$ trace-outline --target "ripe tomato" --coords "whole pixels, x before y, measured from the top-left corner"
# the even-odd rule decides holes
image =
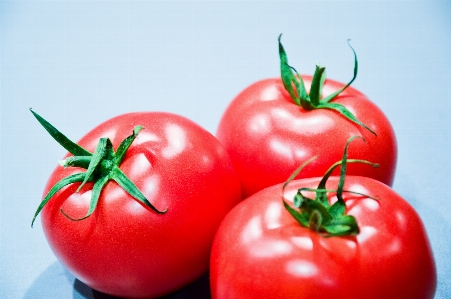
[[[90,208],[90,200],[93,193],[93,183],[88,181],[77,193],[80,183],[70,184],[55,194],[42,209],[41,218],[44,231],[49,244],[59,261],[79,280],[96,290],[113,295],[130,298],[144,298],[157,297],[175,290],[193,281],[207,271],[212,241],[216,230],[226,213],[241,200],[239,181],[227,154],[215,137],[193,122],[183,117],[167,113],[143,113],[125,114],[111,119],[99,125],[82,138],[78,144],[90,152],[94,151],[101,138],[108,137],[115,150],[137,125],[144,126],[128,149],[120,166],[123,173],[133,182],[152,205],[152,209],[135,199],[113,180],[109,181],[101,192],[97,206],[89,217],[85,216]],[[57,167],[51,175],[44,191],[45,195],[61,179],[75,173],[80,173],[81,168]]]
[[[385,184],[368,177],[348,176],[343,189],[364,193],[379,200],[349,193],[343,193],[347,214],[355,217],[360,228],[360,232],[353,236],[341,237],[324,237],[317,232],[300,225],[284,207],[281,198],[282,184],[267,188],[253,195],[236,206],[225,218],[217,232],[213,245],[210,270],[212,294],[213,299],[279,298],[347,298],[378,299],[382,298],[415,299],[433,298],[436,286],[436,276],[434,260],[425,229],[418,215],[408,203]],[[308,178],[294,181],[286,187],[284,194],[285,200],[291,207],[295,193],[301,188],[316,188],[322,178]],[[327,181],[326,189],[335,189],[340,177],[334,176]],[[327,195],[331,202],[337,200],[333,192]]]
[[[368,168],[361,165],[349,165],[348,174],[371,177],[391,186],[394,180],[397,158],[397,146],[394,131],[389,121],[382,111],[363,94],[357,90],[348,86],[355,78],[347,85],[331,80],[325,80],[324,69],[318,66],[314,77],[306,75],[301,76],[303,84],[297,81],[297,74],[292,74],[287,62],[285,53],[280,43],[281,53],[281,68],[282,78],[265,79],[255,83],[246,88],[231,102],[220,120],[216,135],[229,153],[242,184],[243,197],[246,197],[266,187],[283,182],[301,162],[321,152],[321,157],[308,166],[302,173],[302,178],[321,176],[333,162],[339,160],[341,156],[340,145],[345,143],[349,137],[357,135],[363,136],[367,142],[357,141],[350,147],[350,154],[357,159],[364,158],[381,165],[378,169]],[[356,123],[334,109],[347,109],[361,124]],[[303,100],[300,85],[305,85],[304,92],[311,90],[310,95],[304,95],[308,100]],[[298,91],[287,91],[285,86],[291,86],[298,85]],[[318,109],[312,107],[311,99],[316,97]],[[357,73],[357,60],[355,55],[355,76]],[[322,101],[331,97],[330,103],[322,103]],[[337,96],[336,91],[342,90]],[[323,107],[330,104],[333,107]],[[378,135],[373,134],[370,129]]]

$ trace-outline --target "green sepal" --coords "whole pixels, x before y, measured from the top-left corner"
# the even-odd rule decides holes
[[[313,209],[309,214],[309,228],[314,231],[317,232],[321,232],[319,231],[324,230],[323,225],[323,214],[320,213],[319,210]]]
[[[329,109],[337,112],[356,124],[368,130],[373,134],[376,135],[376,133],[366,125],[360,121],[344,106],[338,103],[330,102],[334,99],[351,85],[357,77],[358,69],[358,62],[356,52],[350,44],[350,40],[348,40],[348,44],[353,52],[354,58],[354,70],[352,79],[347,84],[337,91],[322,99],[322,92],[326,77],[325,67],[317,65],[312,80],[310,92],[307,92],[303,79],[296,70],[288,64],[288,60],[286,52],[281,42],[281,38],[282,34],[280,34],[278,39],[279,47],[279,52],[281,75],[282,83],[293,101],[296,105],[300,106],[306,110],[323,109]]]
[[[327,196],[327,193],[337,193],[338,189],[327,189],[311,188],[303,187],[305,188],[301,188],[297,191],[301,192],[305,191],[314,192],[316,193],[316,199],[319,199],[318,193],[325,193]],[[360,192],[349,190],[343,189],[342,192],[345,193],[349,193],[360,196],[365,196],[372,199],[377,201],[379,199],[378,198],[370,196],[366,194]],[[328,203],[325,203],[323,204],[331,206],[330,205],[329,201],[326,202]],[[358,161],[360,160],[355,160]],[[374,164],[377,165],[379,164]]]
[[[343,161],[337,161],[327,170],[325,175],[322,178],[318,186],[318,189],[324,189],[328,178],[331,176],[333,172],[338,166],[342,165]],[[347,158],[346,163],[357,163],[366,164],[376,168],[380,166],[378,163],[373,163],[369,161],[365,160],[355,159],[348,159]]]
[[[349,120],[363,127],[369,131],[376,136],[377,136],[376,132],[371,129],[363,123],[356,118],[345,106],[339,103],[332,102],[329,102],[325,103],[321,103],[315,107],[318,109],[328,109],[337,111]]]
[[[298,211],[292,208],[289,204],[284,201],[283,202],[283,203],[288,212],[299,222],[302,226],[307,227],[309,226],[309,221],[305,214],[302,214]]]
[[[295,195],[294,206],[300,209],[300,211],[295,210],[284,201],[284,206],[295,219],[303,226],[311,229],[325,236],[334,236],[353,235],[358,233],[359,229],[356,221],[354,217],[350,215],[345,215],[345,211],[346,207],[344,203],[338,201],[331,206],[327,205],[324,205],[318,201],[303,196],[301,192],[299,192]],[[337,191],[335,190],[327,190],[330,191]]]
[[[343,196],[343,192],[348,192],[370,198],[374,198],[358,192],[344,190],[346,174],[347,163],[351,162],[367,164],[377,168],[379,165],[365,160],[347,159],[349,144],[356,138],[364,138],[360,136],[353,136],[346,143],[341,161],[336,162],[328,169],[316,188],[310,188],[304,187],[299,189],[293,199],[293,204],[294,208],[292,207],[282,199],[285,208],[301,226],[311,229],[326,237],[335,236],[344,236],[355,235],[359,233],[359,228],[356,219],[351,215],[346,215],[346,205]],[[340,175],[338,185],[336,190],[325,189],[327,181],[337,166],[341,166]],[[282,194],[286,187],[301,171],[305,166],[313,160],[313,157],[301,165],[289,178],[282,186]],[[337,197],[337,201],[331,205],[327,196],[330,192],[335,192]],[[303,191],[315,192],[315,198],[311,199],[303,195]],[[298,212],[295,208],[299,209]]]
[[[66,213],[61,209],[62,214],[69,219],[79,221],[87,218],[94,212],[103,189],[110,179],[116,181],[128,194],[154,211],[160,214],[164,214],[167,210],[161,211],[155,208],[146,198],[135,184],[121,171],[119,167],[126,154],[127,151],[139,133],[144,128],[141,126],[135,126],[131,135],[125,138],[118,147],[115,153],[110,138],[101,138],[93,154],[84,149],[70,140],[39,115],[30,109],[33,114],[41,124],[50,134],[54,139],[74,155],[58,162],[62,167],[78,167],[86,169],[86,172],[79,173],[71,175],[63,179],[54,185],[46,196],[41,202],[36,212],[32,221],[32,226],[37,216],[43,208],[48,202],[60,189],[69,184],[77,182],[81,182],[76,192],[79,192],[86,182],[94,182],[89,209],[85,216],[81,218],[73,218]]]
[[[133,197],[143,204],[150,208],[154,211],[160,214],[164,214],[167,210],[167,208],[163,211],[161,211],[155,208],[146,198],[136,186],[120,169],[116,167],[117,168],[114,168],[111,174],[111,179],[112,179],[118,183],[123,189]]]
[[[300,206],[298,207],[309,214],[310,214],[318,212],[322,217],[322,221],[326,223],[332,220],[331,213],[330,215],[328,207],[323,205],[323,204],[316,200],[312,200],[309,198],[303,196],[303,199]]]
[[[91,164],[92,156],[71,156],[63,160],[58,161],[59,164],[65,168],[70,167],[78,167],[86,169],[88,169],[90,162]]]
[[[310,99],[313,106],[316,107],[320,104],[320,102],[322,95],[322,91],[324,84],[326,78],[325,67],[317,65],[316,68],[314,75],[313,75],[311,87],[309,97],[310,95]]]
[[[32,220],[31,227],[33,227],[34,222],[36,218],[43,208],[53,196],[54,195],[60,190],[64,187],[70,184],[78,182],[82,182],[85,178],[86,174],[84,173],[78,173],[71,175],[62,179],[53,186],[42,201],[36,211]]]
[[[282,81],[285,88],[289,93],[294,102],[298,105],[302,105],[301,98],[308,102],[308,96],[302,77],[298,75],[296,70],[289,65],[287,55],[281,42],[281,38],[282,34],[280,34],[278,39],[279,43],[279,49],[280,65]],[[296,88],[295,91],[293,87],[293,83]]]
[[[324,235],[327,237],[336,236],[344,236],[357,235],[360,231],[356,220],[354,216],[348,215],[343,215],[338,217],[332,222],[322,226],[322,229],[328,234]]]
[[[334,217],[339,217],[339,216],[344,214],[346,209],[346,206],[343,200],[337,200],[329,209],[329,213]]]
[[[92,155],[91,153],[69,139],[63,134],[60,132],[43,118],[38,114],[35,112],[30,108],[30,110],[35,117],[47,131],[55,140],[69,152],[75,156],[88,156]]]
[[[327,97],[321,100],[321,103],[327,103],[334,99],[336,97],[346,89],[353,83],[357,76],[358,70],[358,62],[356,53],[354,49],[351,45],[350,42],[349,38],[347,41],[349,46],[353,52],[354,58],[354,66],[353,77],[350,81],[349,83],[348,83],[343,87],[339,90],[333,93]]]
[[[350,143],[356,138],[360,138],[365,141],[364,137],[358,136],[352,136],[347,142],[345,146],[343,155],[342,160],[334,163],[326,172],[322,178],[318,186],[316,193],[317,200],[318,200],[325,205],[330,205],[327,196],[325,188],[326,187],[326,183],[328,179],[336,168],[341,165],[340,179],[339,184],[337,190],[337,199],[342,200],[341,195],[343,191],[344,181],[347,165],[349,163],[358,163],[371,165],[373,167],[379,167],[379,164],[373,163],[365,160],[355,159],[347,159],[348,153],[348,148]]]
[[[283,192],[285,188],[302,170],[305,166],[309,164],[317,158],[317,156],[314,156],[306,161],[299,167],[294,171],[283,185],[282,192]]]
[[[350,144],[354,139],[359,138],[364,139],[362,140],[366,142],[366,141],[363,137],[359,136],[351,136],[346,143],[343,154],[341,162],[340,177],[337,190],[337,194],[336,194],[338,201],[339,202],[344,206],[345,206],[344,201],[342,195],[345,181],[347,166],[348,149]],[[344,215],[344,211],[343,209],[343,213]]]
[[[111,141],[107,138],[101,138],[94,152],[91,160],[86,172],[86,176],[84,180],[80,185],[77,190],[78,193],[92,175],[97,168],[108,154],[112,152],[112,146]]]
[[[135,139],[139,133],[144,127],[142,126],[135,126],[132,134],[122,141],[117,150],[115,154],[114,161],[115,164],[119,165],[122,161],[128,149]]]
[[[89,209],[87,213],[84,217],[78,218],[73,218],[66,213],[61,208],[60,210],[64,216],[65,216],[71,220],[76,221],[80,221],[85,219],[89,217],[94,211],[97,205],[101,192],[109,180],[109,176],[107,175],[103,175],[105,176],[100,177],[93,185],[91,197]]]

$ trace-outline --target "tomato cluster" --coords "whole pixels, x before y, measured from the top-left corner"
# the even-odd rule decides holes
[[[396,170],[397,148],[394,130],[384,113],[362,93],[350,86],[356,77],[358,69],[357,56],[354,50],[354,76],[348,84],[326,79],[324,67],[317,65],[313,76],[301,75],[290,65],[279,35],[280,78],[267,79],[254,83],[237,95],[222,116],[215,136],[184,116],[160,112],[141,112],[124,114],[110,119],[95,127],[76,144],[34,111],[32,113],[53,138],[69,152],[50,176],[32,223],[40,213],[47,240],[56,257],[79,280],[100,292],[128,298],[155,298],[172,292],[188,284],[210,269],[211,294],[214,299],[247,298],[433,298],[437,282],[433,256],[424,226],[415,210],[391,188]]]

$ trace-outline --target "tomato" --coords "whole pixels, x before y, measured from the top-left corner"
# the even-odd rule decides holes
[[[318,66],[314,76],[302,75],[300,81],[297,74],[289,74],[292,70],[288,65],[283,48],[280,43],[281,51],[281,78],[272,78],[259,81],[247,87],[229,104],[220,121],[216,135],[229,153],[242,184],[243,196],[246,197],[266,187],[283,182],[298,165],[314,155],[321,153],[321,157],[308,166],[302,173],[302,178],[321,176],[330,164],[340,159],[341,153],[339,145],[344,144],[349,137],[359,135],[366,139],[366,143],[361,140],[353,144],[350,149],[350,154],[357,159],[365,158],[381,165],[378,169],[368,168],[361,165],[349,165],[348,174],[371,177],[391,186],[394,180],[397,158],[397,145],[394,131],[389,121],[382,111],[361,92],[348,85],[354,80],[357,72],[357,60],[356,55],[354,78],[346,85],[333,80],[325,79],[324,69]],[[301,85],[305,85],[304,92],[311,90],[309,95],[303,95]],[[298,92],[289,89],[293,84],[297,87]],[[349,111],[353,115],[352,119],[347,117]],[[311,103],[316,98],[316,107]]]
[[[146,205],[132,196],[114,180],[108,181],[101,192],[94,210],[92,200],[95,190],[93,183],[88,180],[78,193],[81,184],[76,182],[61,189],[43,206],[41,214],[42,224],[49,245],[60,262],[78,279],[95,290],[112,295],[130,298],[154,298],[173,291],[193,281],[207,271],[212,241],[216,230],[226,213],[241,200],[240,184],[227,153],[214,136],[190,120],[170,113],[144,112],[120,115],[99,125],[82,138],[78,144],[91,153],[97,151],[99,140],[108,137],[117,153],[120,142],[135,138],[126,152],[119,168],[142,193],[148,201]],[[44,196],[60,180],[71,175],[80,173],[83,169],[79,167],[58,167],[52,172],[44,191]],[[109,168],[108,163],[101,162],[99,168]]]
[[[226,217],[218,230],[213,245],[210,270],[212,295],[213,299],[256,298],[347,298],[381,299],[379,298],[416,299],[433,298],[436,287],[436,274],[434,261],[430,245],[423,225],[417,213],[403,198],[385,184],[367,177],[348,176],[343,189],[368,194],[366,196],[343,192],[347,214],[354,216],[361,230],[357,234],[344,237],[332,236],[326,237],[314,230],[301,226],[284,207],[281,197],[282,184],[272,186],[254,194],[236,206]],[[284,191],[284,197],[287,204],[292,206],[294,197],[299,188],[316,188],[322,178],[306,178],[291,182]],[[333,176],[327,181],[326,189],[336,189],[340,177]],[[328,199],[332,202],[336,200],[335,193],[328,193]]]

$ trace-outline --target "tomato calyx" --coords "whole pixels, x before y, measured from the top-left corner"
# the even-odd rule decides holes
[[[379,164],[370,162],[365,160],[347,158],[348,147],[351,141],[356,138],[364,138],[360,136],[353,136],[346,143],[342,160],[335,163],[328,169],[319,184],[317,188],[300,188],[294,197],[293,203],[295,208],[290,206],[283,197],[283,193],[286,187],[301,171],[305,166],[317,158],[316,156],[303,163],[289,178],[284,184],[282,188],[282,198],[284,206],[287,210],[301,226],[308,228],[326,237],[335,236],[346,236],[357,235],[359,232],[359,226],[354,216],[346,214],[346,206],[343,196],[344,191],[376,200],[378,199],[355,191],[344,190],[347,163],[360,163],[367,164],[373,167],[379,167]],[[326,182],[338,165],[341,166],[339,183],[336,190],[326,189]],[[331,204],[326,193],[336,193],[337,202]],[[315,192],[315,199],[304,196],[302,192]]]
[[[281,41],[282,34],[280,34],[278,39],[279,45],[279,54],[280,60],[281,78],[284,86],[294,103],[306,110],[323,109],[328,109],[336,111],[341,114],[349,120],[363,127],[375,135],[377,135],[374,131],[356,118],[344,105],[334,102],[330,102],[334,99],[347,88],[348,88],[357,77],[358,67],[358,62],[356,52],[350,44],[348,39],[348,44],[354,55],[354,72],[353,77],[349,83],[337,91],[326,97],[322,98],[322,92],[326,76],[325,67],[317,64],[312,80],[310,92],[309,94],[305,87],[304,81],[295,68],[289,65],[287,55]]]
[[[31,112],[52,137],[69,152],[74,155],[64,160],[58,162],[62,167],[77,167],[86,169],[86,172],[76,173],[63,178],[52,187],[40,204],[34,215],[31,226],[32,228],[36,218],[42,209],[55,194],[64,187],[73,183],[81,183],[75,192],[79,192],[84,185],[88,182],[94,182],[89,209],[86,215],[80,218],[72,218],[61,209],[63,215],[73,221],[79,221],[88,218],[94,211],[96,207],[101,193],[103,189],[110,180],[114,181],[126,191],[131,196],[158,214],[162,214],[166,213],[167,209],[160,211],[150,203],[134,183],[123,173],[119,167],[125,156],[128,149],[143,128],[142,126],[135,126],[131,135],[123,140],[115,152],[110,138],[101,138],[96,148],[93,153],[90,152],[73,142],[30,108]]]

